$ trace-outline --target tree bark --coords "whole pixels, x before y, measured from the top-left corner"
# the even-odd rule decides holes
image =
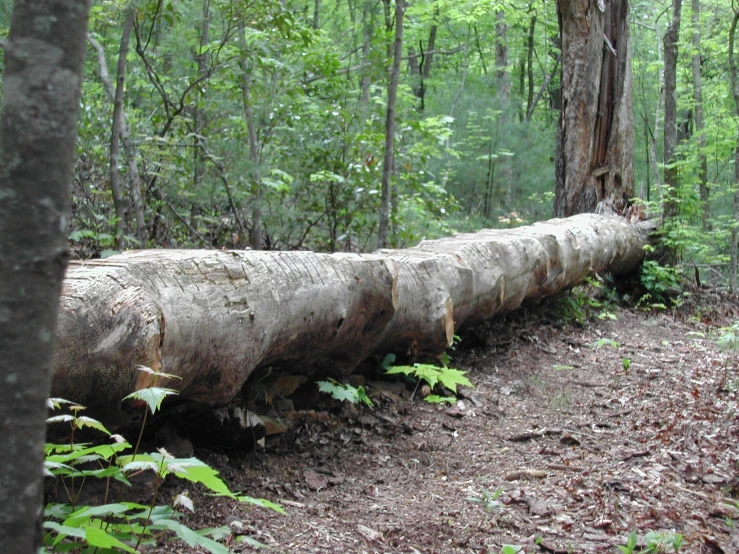
[[[196,231],[198,227],[198,219],[201,213],[201,207],[196,197],[200,193],[205,172],[205,156],[198,144],[205,139],[206,119],[205,105],[207,101],[205,87],[199,87],[196,102],[192,113],[193,125],[193,162],[192,189],[195,195],[190,208],[190,227]],[[198,67],[198,77],[207,78],[208,72],[208,54],[206,50],[210,40],[210,0],[203,0],[201,5],[202,23],[199,42],[200,51],[196,52],[194,57]],[[196,241],[197,235],[191,231],[191,239]]]
[[[495,60],[495,78],[498,107],[500,113],[496,122],[496,126],[503,127],[507,132],[511,123],[512,113],[510,100],[511,88],[508,67],[507,27],[505,19],[505,13],[499,9],[496,13],[496,20],[495,33],[496,37]],[[504,199],[504,204],[511,205],[511,201],[515,195],[515,186],[513,176],[513,159],[509,156],[501,156],[495,164],[499,168],[497,181],[502,182],[506,189],[507,203]],[[491,137],[488,162],[487,183],[485,199],[489,199],[495,167],[492,158],[492,139]],[[490,214],[490,202],[485,202],[485,214],[488,218]],[[502,147],[510,147],[505,142]]]
[[[389,75],[385,132],[385,141],[381,191],[381,200],[377,247],[382,248],[386,247],[391,214],[391,183],[394,161],[394,146],[396,102],[400,65],[402,54],[403,30],[403,21],[405,6],[405,0],[396,0],[395,19],[395,40],[394,44],[391,69]]]
[[[131,193],[131,199],[136,219],[136,236],[143,248],[146,244],[146,229],[144,203],[142,196],[140,174],[138,170],[136,149],[132,143],[126,118],[125,110],[121,109],[119,126],[120,130],[120,138],[126,158],[128,167],[129,186]],[[99,66],[99,76],[107,97],[111,103],[115,104],[115,89],[111,81],[104,49],[95,38],[88,34],[88,42],[96,50]],[[126,17],[135,17],[135,11],[132,10]]]
[[[737,269],[739,254],[739,232],[738,228],[739,224],[739,137],[738,137],[735,152],[735,165],[734,186],[736,187],[733,198],[733,219],[731,227],[730,250],[730,265],[729,286],[733,292],[736,288]],[[739,11],[735,11],[730,29],[729,40],[729,55],[730,77],[732,92],[736,113],[739,117],[739,73],[736,62],[734,51],[737,26],[739,22]]]
[[[692,41],[694,50],[692,60],[693,89],[695,106],[695,129],[697,137],[699,166],[698,175],[699,194],[701,201],[702,228],[707,231],[711,229],[710,218],[709,190],[707,181],[708,169],[706,151],[706,138],[704,130],[704,111],[702,93],[701,48],[700,17],[701,9],[700,0],[692,0],[692,18],[693,28]]]
[[[122,250],[124,246],[123,237],[125,225],[125,208],[121,191],[119,164],[119,146],[124,122],[123,111],[123,98],[130,36],[134,25],[135,10],[130,8],[126,16],[121,39],[117,66],[116,85],[113,102],[113,123],[110,142],[110,177],[116,215],[115,235],[115,242],[117,250]],[[145,244],[145,238],[143,234],[143,209],[141,208],[139,223],[139,214],[137,209],[137,239]],[[140,208],[141,204],[139,199],[137,208]],[[136,187],[132,187],[133,196]]]
[[[627,199],[633,195],[634,185],[633,140],[633,112],[630,38],[628,25],[629,5],[627,0],[614,0],[603,4],[589,0],[559,0],[557,4],[562,42],[562,108],[559,119],[554,214],[558,216],[565,216],[594,210],[600,201],[608,200],[618,209],[623,208]]]
[[[249,240],[250,247],[254,250],[261,250],[263,241],[262,222],[262,212],[263,194],[261,182],[260,163],[260,151],[256,126],[256,121],[251,94],[253,63],[250,63],[248,55],[245,51],[241,61],[241,66],[243,75],[241,85],[241,97],[243,113],[247,126],[249,157],[251,168],[251,177],[253,190],[252,199],[252,224],[250,229]],[[245,29],[241,29],[241,38],[243,46],[246,50]]]
[[[114,425],[127,421],[128,413],[120,400],[127,394],[150,384],[150,376],[134,369],[139,364],[182,377],[165,384],[181,391],[180,398],[220,405],[235,397],[257,365],[275,372],[299,370],[307,374],[347,374],[372,353],[396,352],[419,356],[439,356],[451,343],[454,333],[462,327],[577,284],[592,272],[631,272],[643,257],[644,233],[621,218],[585,214],[564,220],[556,220],[511,230],[491,230],[422,243],[414,248],[367,255],[237,251],[141,251],[73,265],[65,282],[53,386],[53,394],[88,405],[89,412]]]
[[[534,46],[535,30],[537,17],[535,14],[531,16],[528,33],[527,44],[527,94],[526,113],[528,114],[532,112],[532,108],[534,95],[534,75],[533,68]]]
[[[663,38],[665,66],[664,78],[665,82],[664,150],[664,182],[665,186],[663,204],[664,219],[675,218],[678,214],[677,190],[678,184],[677,180],[678,174],[675,164],[675,151],[677,144],[677,95],[676,78],[679,32],[681,15],[681,0],[672,0],[672,18],[671,23]],[[669,255],[672,262],[676,261],[674,252]]]
[[[505,12],[499,9],[496,13],[496,23],[495,30],[496,34],[495,57],[495,74],[496,90],[500,103],[502,109],[508,109],[508,105],[510,101],[510,77],[508,71],[507,25],[505,19]]]
[[[43,491],[42,470],[44,451],[46,412],[60,290],[67,262],[67,231],[70,185],[72,178],[89,5],[85,0],[15,0],[9,36],[5,42],[5,67],[0,125],[0,296],[0,428],[4,442],[0,454],[0,551],[15,554],[35,554],[41,546],[41,524]]]
[[[371,44],[374,33],[374,2],[371,0],[365,0],[363,4],[363,42],[361,64],[362,70],[360,84],[360,98],[362,106],[366,108],[369,102],[369,90],[371,82]]]

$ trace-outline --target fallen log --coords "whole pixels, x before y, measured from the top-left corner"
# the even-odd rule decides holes
[[[621,218],[585,214],[509,230],[487,230],[423,243],[411,249],[380,251],[369,255],[292,252],[157,250],[129,252],[102,260],[73,263],[67,273],[62,293],[51,394],[85,404],[94,415],[116,424],[126,420],[122,399],[128,394],[152,384],[152,375],[135,370],[140,364],[178,377],[157,383],[178,390],[181,398],[221,406],[236,396],[255,368],[270,366],[274,374],[287,366],[293,374],[346,375],[372,353],[403,352],[413,355],[441,355],[459,328],[518,307],[525,300],[535,300],[576,285],[593,272],[620,274],[636,270],[643,256],[647,232]]]

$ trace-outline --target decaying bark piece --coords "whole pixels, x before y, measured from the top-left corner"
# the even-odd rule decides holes
[[[52,394],[80,402],[110,420],[122,415],[121,398],[151,383],[150,376],[135,369],[140,364],[181,377],[159,383],[179,390],[182,398],[218,405],[231,401],[257,366],[270,367],[274,374],[289,366],[291,373],[346,375],[371,353],[396,352],[439,356],[450,344],[456,329],[518,307],[525,299],[538,299],[577,284],[593,272],[625,273],[634,270],[642,259],[645,234],[622,218],[586,214],[509,230],[490,230],[424,242],[414,248],[364,255],[291,252],[153,250],[127,253],[107,259],[74,264],[68,272],[63,291]]]

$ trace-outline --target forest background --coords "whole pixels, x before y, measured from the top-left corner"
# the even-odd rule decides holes
[[[96,0],[92,8],[73,189],[71,235],[73,253],[77,258],[104,257],[127,248],[164,247],[239,248],[330,251],[369,251],[380,245],[402,247],[457,231],[516,225],[551,217],[555,185],[556,134],[561,101],[559,28],[554,0],[528,2],[425,0],[407,4],[383,0],[151,0],[136,2]],[[736,10],[730,0],[695,0],[683,6],[676,65],[678,146],[674,159],[665,164],[662,131],[664,127],[664,38],[680,2],[632,1],[630,19],[633,67],[635,193],[657,213],[666,194],[664,168],[678,175],[674,188],[679,208],[669,228],[669,238],[685,263],[697,265],[709,279],[727,276],[736,185],[734,156],[739,126],[732,90],[729,45]],[[391,209],[387,238],[378,240],[383,178],[389,183]],[[386,156],[386,128],[389,110],[394,111],[393,156]],[[2,25],[7,32],[12,2],[2,1]],[[391,97],[394,64],[398,70],[397,98]]]

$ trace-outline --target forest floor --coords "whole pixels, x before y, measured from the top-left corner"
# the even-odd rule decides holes
[[[292,414],[292,430],[267,438],[266,446],[255,453],[235,455],[197,448],[195,454],[217,468],[235,490],[282,504],[288,515],[195,493],[197,513],[188,519],[194,527],[230,524],[234,530],[282,553],[500,553],[504,545],[519,545],[522,552],[577,553],[616,552],[636,530],[640,552],[651,540],[665,543],[661,552],[673,552],[673,538],[684,537],[680,552],[739,553],[739,369],[735,353],[721,351],[716,344],[720,329],[739,319],[739,303],[713,291],[695,293],[680,309],[658,312],[612,307],[615,320],[591,318],[584,324],[565,322],[552,307],[530,308],[483,323],[465,335],[453,354],[452,366],[467,371],[476,389],[463,389],[457,406],[432,405],[421,400],[412,385],[383,381],[366,383],[379,417],[349,404],[323,400],[314,410]],[[235,552],[254,550],[233,537],[230,545]],[[170,542],[161,552],[191,552]]]

